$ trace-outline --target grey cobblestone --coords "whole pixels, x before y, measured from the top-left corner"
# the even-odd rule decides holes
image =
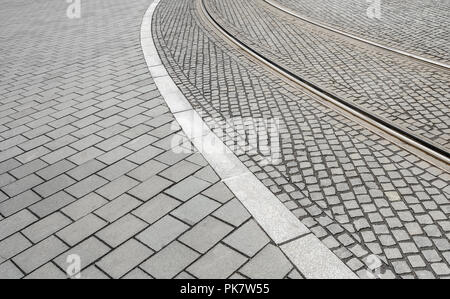
[[[279,0],[277,1],[303,15],[328,24],[339,29],[380,42],[391,47],[395,47],[439,60],[446,61],[450,59],[448,55],[449,50],[445,44],[446,36],[441,35],[438,28],[445,25],[448,20],[442,17],[441,11],[448,11],[448,4],[444,1],[410,1],[407,6],[403,1],[391,1],[387,7],[382,6],[381,23],[376,19],[369,18],[366,13],[368,6],[358,1],[347,0],[343,1],[312,1],[308,0],[301,3],[291,0]],[[419,37],[415,33],[419,31],[423,33]]]
[[[286,85],[261,67],[242,57],[241,53],[228,45],[199,18],[193,0],[174,1],[162,1],[156,12],[153,33],[156,37],[155,42],[165,66],[177,85],[210,127],[214,127],[233,116],[248,117],[273,117],[281,120],[280,126],[282,163],[269,167],[261,166],[261,156],[238,152],[239,157],[262,181],[269,188],[279,196],[284,196],[286,205],[295,210],[294,202],[306,211],[299,217],[321,240],[329,235],[328,227],[345,237],[337,236],[343,258],[347,263],[354,257],[362,260],[366,254],[375,253],[385,260],[389,271],[395,270],[391,260],[387,260],[382,251],[384,247],[381,240],[400,250],[400,245],[391,230],[404,228],[411,237],[420,236],[429,240],[437,237],[428,236],[421,227],[412,207],[420,204],[427,214],[433,211],[440,211],[446,215],[445,201],[448,197],[442,190],[430,185],[439,175],[431,165],[333,111],[320,105],[309,96]],[[280,57],[280,64],[302,69],[312,52],[315,60],[317,51],[316,36],[311,35],[311,52],[303,55],[306,44],[283,41],[273,29],[275,25],[285,31],[289,26],[290,34],[285,34],[286,38],[291,38],[301,30],[293,25],[291,20],[279,21],[281,13],[275,13],[260,1],[243,2],[231,0],[224,1],[206,0],[208,7],[226,28],[253,47],[259,49],[263,46],[271,49],[270,58]],[[376,66],[382,65],[378,56],[373,56],[373,64],[360,63],[371,68],[367,73],[373,73]],[[232,144],[240,132],[229,132],[222,140],[226,143]],[[378,86],[359,86],[355,90],[357,94],[375,90]],[[327,41],[321,50],[326,55],[335,55],[336,47],[330,48]],[[343,252],[342,247],[356,244],[364,250]],[[300,48],[290,55],[282,54],[286,47],[291,48],[293,44]],[[324,213],[328,214],[329,221],[318,222],[313,219]],[[263,12],[277,20],[272,23],[258,12]],[[414,67],[395,58],[405,69]],[[354,61],[354,50],[351,56],[340,61]],[[406,83],[404,90],[412,90],[410,83]],[[388,196],[385,192],[396,192],[398,196]],[[327,190],[331,195],[325,195],[325,187],[336,186]],[[407,256],[402,254],[401,261],[407,263]],[[197,67],[206,64],[212,66],[206,69]],[[435,207],[427,206],[427,201],[435,203]],[[422,268],[410,269],[408,275]],[[328,72],[320,78],[331,78]],[[167,26],[170,26],[171,34],[167,36]],[[391,63],[385,70],[393,70]],[[392,271],[393,276],[404,275]],[[339,45],[348,48],[347,42]],[[345,186],[341,183],[348,183],[349,191]],[[297,40],[305,40],[304,35]],[[439,257],[446,252],[438,252]],[[398,233],[399,239],[405,239]]]
[[[258,255],[257,247],[261,250],[271,240],[260,230],[248,229],[259,242],[234,250],[224,242],[225,234],[236,234],[228,242],[240,247],[232,241],[244,234],[242,224],[251,218],[221,181],[200,154],[177,154],[171,150],[171,137],[177,135],[185,138],[178,125],[172,127],[173,117],[165,105],[150,76],[141,51],[139,32],[142,16],[151,1],[92,0],[83,4],[83,18],[69,21],[64,14],[68,4],[54,0],[47,3],[38,2],[2,7],[0,14],[0,36],[7,36],[0,72],[2,78],[0,98],[0,142],[14,137],[1,145],[8,148],[0,153],[0,174],[5,174],[6,184],[0,191],[0,204],[10,201],[12,193],[30,192],[32,188],[42,194],[41,201],[19,205],[10,211],[11,215],[0,215],[0,254],[5,260],[0,261],[0,277],[7,276],[38,278],[61,275],[60,270],[65,269],[67,254],[79,254],[82,259],[82,278],[132,277],[154,275],[208,278],[237,276],[248,259],[245,254],[255,254],[259,260],[253,264],[272,263]],[[184,210],[184,214],[213,220],[221,229],[209,231],[211,238],[201,234],[206,243],[197,245],[205,254],[183,245],[181,238],[198,229],[172,217],[170,213],[192,201],[192,211]],[[272,167],[265,178],[273,190],[289,190],[297,200],[307,197],[291,186],[277,167]],[[160,172],[178,163],[188,169],[184,174],[165,172],[166,180]],[[269,115],[261,95],[267,91],[260,89],[252,110],[256,111],[261,104],[265,115]],[[168,260],[161,258],[169,249],[191,253]],[[215,207],[198,211],[197,198],[202,198]],[[307,170],[312,178],[319,168],[311,163]],[[319,189],[303,185],[304,190],[320,193]],[[161,272],[164,262],[174,262],[166,267],[172,271]],[[436,181],[436,173],[429,178],[423,170],[424,177],[430,182]],[[216,100],[212,103],[224,109],[229,106]],[[295,164],[281,171],[289,172],[295,168]],[[253,93],[241,93],[250,99]],[[283,106],[283,100],[276,94],[276,98]],[[122,180],[132,183],[123,187]],[[242,91],[229,89],[230,94]],[[349,169],[362,166],[360,161],[353,167]],[[434,195],[429,189],[421,191]],[[16,268],[11,259],[23,270]],[[254,166],[249,159],[246,164]],[[424,167],[414,161],[418,168]],[[296,153],[305,149],[296,148]],[[236,86],[242,88],[238,80]]]
[[[436,143],[445,148],[449,148],[447,108],[439,96],[446,93],[443,83],[449,80],[445,72],[440,72],[431,67],[426,70],[431,74],[424,77],[425,65],[415,65],[388,53],[380,54],[376,48],[370,50],[366,47],[328,32],[320,33],[318,28],[312,28],[306,23],[278,11],[258,0],[242,2],[234,0],[219,1],[215,0],[206,1],[212,15],[231,32],[237,34],[239,38],[273,60],[303,78],[307,78],[324,89],[376,115],[383,117],[399,127],[408,129],[419,137]],[[415,92],[418,88],[428,93],[428,102],[433,101],[432,108],[424,102],[424,94]],[[373,81],[380,76],[390,78],[385,84],[383,80]],[[240,22],[229,15],[243,15],[239,17]],[[341,67],[342,61],[350,61]],[[391,69],[388,64],[397,66]],[[435,81],[430,77],[441,78]],[[400,102],[407,97],[408,101]],[[411,77],[405,81],[404,77]],[[396,84],[387,84],[392,81]],[[291,42],[295,38],[295,43]]]

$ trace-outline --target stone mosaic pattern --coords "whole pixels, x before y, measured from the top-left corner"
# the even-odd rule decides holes
[[[264,165],[262,154],[240,154],[239,157],[285,205],[307,225],[332,251],[363,278],[366,274],[366,269],[371,266],[371,254],[377,255],[384,263],[385,277],[448,277],[450,273],[450,219],[450,197],[449,174],[444,172],[315,101],[308,95],[288,85],[227,43],[200,17],[197,9],[198,1],[193,0],[165,1],[158,7],[155,15],[153,34],[158,37],[155,41],[164,63],[173,79],[210,126],[214,127],[233,117],[276,118],[280,120],[282,162],[277,165]],[[232,134],[223,137],[225,143],[232,146],[236,136]]]
[[[278,0],[276,1],[302,15],[344,31],[393,47],[448,64],[450,60],[450,39],[449,35],[450,21],[450,2],[446,0],[413,0],[405,1],[397,0],[381,1],[381,19],[369,18],[366,13],[370,5],[367,1],[353,0]]]
[[[407,60],[402,56],[388,54],[380,50],[320,29],[276,9],[261,0],[242,1],[238,0],[204,0],[208,10],[220,24],[239,39],[266,57],[289,70],[293,73],[346,101],[355,104],[371,113],[381,117],[398,127],[406,129],[420,138],[439,145],[450,153],[450,90],[450,71]]]
[[[190,147],[160,95],[149,73],[142,54],[139,35],[142,18],[151,1],[100,0],[82,1],[82,15],[80,19],[66,19],[66,1],[14,1],[3,1],[0,13],[0,36],[4,38],[0,55],[0,213],[0,278],[66,278],[67,257],[72,254],[80,255],[83,278],[302,278],[300,274],[260,228],[199,153],[185,150]]]

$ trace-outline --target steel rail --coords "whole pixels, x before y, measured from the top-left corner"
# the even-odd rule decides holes
[[[405,129],[398,127],[389,121],[379,116],[373,114],[360,107],[341,99],[318,86],[302,78],[260,54],[256,51],[237,38],[216,21],[205,5],[205,0],[198,0],[201,5],[201,9],[204,15],[214,27],[234,44],[243,50],[248,54],[274,71],[319,97],[366,122],[378,129],[400,140],[418,150],[444,163],[447,169],[450,164],[450,153],[444,148],[422,139]]]
[[[303,16],[284,6],[272,0],[263,0],[268,4],[275,8],[288,14],[304,21],[311,24],[333,32],[359,41],[382,49],[414,59],[431,65],[450,70],[450,65],[448,64],[424,57],[405,51],[395,48],[384,45],[371,40],[360,37],[338,29],[332,27],[321,22],[318,22],[310,18]]]

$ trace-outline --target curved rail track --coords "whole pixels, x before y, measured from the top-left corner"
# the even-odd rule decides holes
[[[299,76],[280,65],[265,57],[237,38],[219,23],[215,20],[205,4],[205,0],[198,0],[198,7],[200,11],[204,16],[213,26],[218,31],[232,43],[241,49],[247,54],[269,68],[276,73],[286,81],[293,83],[298,87],[305,89],[319,98],[348,113],[384,133],[397,139],[408,145],[406,149],[417,154],[420,153],[426,157],[430,157],[433,163],[448,172],[450,168],[450,152],[444,148],[438,145],[422,139],[406,129],[401,128],[389,121],[366,110],[340,98],[330,93],[306,79]]]

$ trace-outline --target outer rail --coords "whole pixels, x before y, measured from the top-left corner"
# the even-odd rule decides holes
[[[263,0],[268,4],[284,12],[304,21],[314,25],[333,32],[371,45],[382,49],[414,59],[431,65],[450,70],[450,65],[431,59],[405,51],[378,43],[371,40],[360,37],[338,29],[332,27],[320,22],[311,19],[296,13],[292,10],[281,5],[275,1],[271,0]]]
[[[375,127],[380,130],[402,141],[415,149],[428,155],[442,162],[448,167],[450,164],[450,152],[444,148],[438,145],[421,138],[409,131],[399,127],[391,122],[364,109],[356,105],[342,99],[330,93],[318,86],[295,74],[271,60],[265,57],[238,39],[215,20],[205,5],[204,0],[200,0],[202,10],[205,16],[213,26],[233,43],[251,56],[270,68],[283,77],[293,82],[319,97],[329,102]]]

